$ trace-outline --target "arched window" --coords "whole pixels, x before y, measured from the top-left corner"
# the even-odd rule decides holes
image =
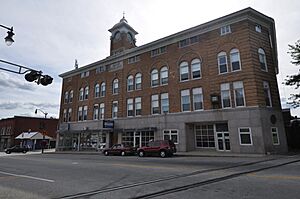
[[[228,72],[227,63],[227,57],[226,52],[220,52],[218,55],[218,60],[219,74],[226,73]]]
[[[158,70],[157,69],[153,69],[151,73],[151,85],[152,87],[157,86],[159,85]]]
[[[100,87],[98,83],[95,85],[95,91],[94,95],[97,99],[100,95]]]
[[[264,50],[261,48],[259,48],[258,51],[259,59],[261,70],[265,71],[269,71],[267,69],[267,65],[266,56]]]
[[[136,90],[140,90],[142,87],[142,77],[141,73],[137,73],[135,77],[135,88]]]
[[[88,98],[89,92],[89,88],[87,85],[84,90],[84,100],[87,100]]]
[[[230,55],[231,69],[232,71],[236,71],[241,70],[241,67],[240,54],[238,49],[233,49],[230,51]]]
[[[127,79],[127,91],[133,91],[134,89],[134,79],[132,75],[129,75]]]
[[[191,69],[192,75],[192,79],[196,79],[201,77],[201,63],[199,59],[193,59],[191,63]]]
[[[160,79],[161,85],[165,85],[168,84],[168,68],[165,66],[161,68],[160,73]]]
[[[100,96],[103,97],[105,96],[106,87],[105,82],[102,82],[101,85],[101,89]]]
[[[69,99],[69,92],[67,90],[65,93],[64,102],[65,104],[68,103]]]
[[[114,79],[113,82],[113,94],[118,94],[119,92],[119,83],[118,79]]]
[[[84,89],[82,88],[80,88],[79,93],[79,101],[82,101],[83,99]]]
[[[72,89],[69,93],[69,103],[72,103],[73,99],[73,98],[74,93]]]
[[[188,62],[182,62],[180,65],[180,81],[184,81],[189,79],[189,73]]]

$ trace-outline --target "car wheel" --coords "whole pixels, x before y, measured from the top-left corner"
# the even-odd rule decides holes
[[[160,157],[165,158],[166,156],[166,151],[162,150],[161,152],[160,150]]]
[[[121,154],[121,156],[125,156],[126,155],[125,151],[122,151]]]
[[[23,153],[24,153],[28,152],[24,150]]]
[[[108,151],[105,151],[104,154],[106,156],[110,155],[109,154]]]
[[[138,154],[139,157],[144,157],[145,155],[144,151],[139,151]]]
[[[8,154],[12,153],[10,151],[6,151],[7,155]]]

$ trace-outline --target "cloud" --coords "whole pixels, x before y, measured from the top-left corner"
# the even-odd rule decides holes
[[[2,87],[8,90],[15,89],[31,91],[33,91],[36,89],[32,86],[34,85],[29,84],[26,81],[15,78],[12,76],[7,75],[1,72],[0,75],[0,87]]]
[[[19,108],[33,110],[37,108],[44,109],[57,109],[59,108],[59,104],[43,103],[30,103],[12,102],[0,102],[0,109],[8,110],[19,109]]]

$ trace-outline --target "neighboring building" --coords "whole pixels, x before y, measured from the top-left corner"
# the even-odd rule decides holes
[[[32,132],[37,131],[43,133],[46,135],[55,139],[56,138],[56,134],[58,123],[58,119],[48,118],[24,117],[26,116],[15,116],[11,118],[0,119],[0,151],[3,151],[5,148],[19,144],[21,144],[21,140],[19,139],[14,139],[21,134],[21,133],[30,131]]]
[[[300,149],[300,120],[296,115],[295,117],[291,116],[291,114],[290,109],[284,109],[282,110],[283,114],[283,117],[285,128],[287,139],[287,144],[290,152],[291,151],[295,151]]]
[[[110,56],[104,59],[59,75],[63,78],[60,114],[60,120],[57,150],[71,149],[75,145],[82,149],[93,149],[103,143],[110,146],[115,143],[121,143],[142,146],[154,139],[171,139],[176,143],[178,151],[204,150],[209,149],[221,151],[229,151],[237,153],[281,153],[287,151],[287,147],[276,76],[278,72],[277,51],[275,24],[273,19],[258,12],[251,7],[171,35],[138,47],[135,45],[137,32],[130,26],[124,17],[110,29],[111,35],[111,43]]]

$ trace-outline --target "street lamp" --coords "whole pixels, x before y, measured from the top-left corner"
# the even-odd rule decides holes
[[[0,24],[0,27],[4,28],[8,30],[7,34],[8,34],[4,39],[7,46],[11,46],[14,41],[12,37],[16,34],[13,33],[13,27],[10,28]]]
[[[44,153],[45,141],[45,124],[41,127],[39,128],[43,129],[43,134],[42,149],[42,153]],[[45,118],[47,118],[47,114],[49,113],[42,111],[44,110],[39,109],[35,109],[35,113],[36,115],[38,111],[42,112],[45,116]]]

